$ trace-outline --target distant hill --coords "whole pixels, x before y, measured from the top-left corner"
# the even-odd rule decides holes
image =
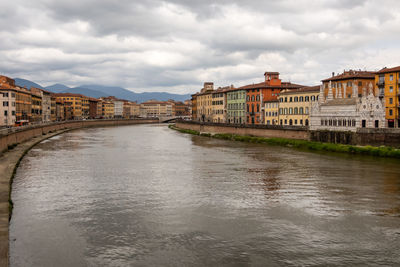
[[[32,87],[40,88],[41,89],[46,89],[40,85],[36,83],[25,79],[19,78],[12,78],[15,80],[15,84],[18,86],[23,87],[25,87],[29,89]]]
[[[58,84],[55,84],[50,86],[46,86],[45,89],[52,92],[56,93],[68,90],[69,89],[71,88],[67,86],[62,84],[56,83]]]
[[[65,85],[58,83],[50,86],[44,87],[38,84],[28,80],[19,78],[15,78],[15,81],[18,86],[25,86],[29,89],[32,87],[36,87],[56,93],[71,93],[82,94],[87,96],[96,98],[110,96],[114,96],[117,98],[124,99],[132,101],[136,101],[140,103],[153,99],[161,101],[165,101],[171,99],[178,101],[183,101],[191,98],[191,94],[173,94],[165,92],[152,92],[136,93],[121,87],[111,86],[93,85],[82,85],[77,87],[71,88]]]
[[[76,88],[70,88],[61,92],[62,93],[68,93],[81,94],[90,97],[97,98],[109,96],[109,94],[95,90],[90,89],[86,88],[78,87],[74,87]]]
[[[119,87],[113,87],[97,85],[83,85],[79,87],[81,87],[103,92],[109,95],[115,96],[115,97],[139,102],[139,103],[147,101],[153,99],[164,101],[171,99],[178,101],[183,101],[191,98],[191,94],[174,94],[163,92],[152,92],[136,93],[126,89]]]

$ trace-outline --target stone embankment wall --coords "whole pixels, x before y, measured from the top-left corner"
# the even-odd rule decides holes
[[[21,143],[30,139],[34,137],[43,135],[48,133],[53,132],[64,129],[72,129],[90,127],[112,126],[125,125],[137,124],[150,123],[159,123],[158,119],[134,119],[130,120],[98,120],[76,121],[59,122],[59,123],[44,124],[28,126],[14,128],[10,129],[6,129],[0,132],[0,153],[6,150],[16,144]]]
[[[237,125],[210,123],[204,123],[180,121],[175,124],[179,128],[194,130],[200,132],[233,134],[263,137],[270,137],[293,139],[298,139],[321,142],[354,145],[389,146],[397,148],[400,148],[400,129],[387,128],[383,129],[367,128],[358,129],[357,132],[343,131],[324,131],[320,130],[312,131],[305,127],[276,126],[262,125]]]
[[[345,144],[354,145],[359,145],[366,146],[364,145],[377,146],[388,146],[398,148],[400,148],[400,129],[387,128],[381,129],[367,128],[357,129],[357,132],[350,132],[328,131],[310,131],[310,140],[314,141]]]
[[[231,134],[252,136],[265,137],[269,138],[276,137],[293,139],[309,140],[309,134],[307,128],[303,127],[287,127],[267,125],[234,125],[230,124],[208,123],[187,122],[183,121],[179,121],[175,124],[178,128],[194,130],[199,132],[216,133],[221,133]]]

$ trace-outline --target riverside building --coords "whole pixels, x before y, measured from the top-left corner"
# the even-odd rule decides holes
[[[271,100],[269,101],[265,101],[264,103],[264,107],[265,117],[264,115],[266,125],[278,125],[279,123],[278,118],[279,118],[278,114],[279,110],[279,101],[277,100]]]
[[[265,81],[260,83],[247,85],[238,88],[242,90],[246,90],[246,124],[254,124],[256,125],[265,123],[264,103],[268,101],[277,100],[279,94],[281,90],[288,89],[296,89],[304,86],[287,82],[282,82],[279,76],[279,72],[264,72]]]
[[[278,119],[279,125],[309,126],[309,115],[311,108],[312,103],[317,102],[320,92],[320,86],[314,86],[312,87],[304,87],[297,89],[286,89],[281,91],[278,98],[279,102],[279,117]]]
[[[232,124],[244,124],[246,120],[246,90],[241,90],[232,88],[232,89],[227,91],[226,93],[227,109],[227,121],[225,122]]]
[[[0,76],[0,126],[14,126],[16,121],[16,91],[15,87],[14,80],[4,76]]]
[[[379,89],[379,97],[384,98],[385,106],[385,115],[387,127],[392,128],[400,128],[400,93],[399,89],[400,83],[400,66],[392,68],[384,68],[377,72],[375,76],[375,83]]]

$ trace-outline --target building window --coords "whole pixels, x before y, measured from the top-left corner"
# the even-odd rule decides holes
[[[389,79],[391,81],[393,81],[393,74],[390,74]]]
[[[9,106],[9,102],[8,101],[4,101],[3,104],[3,106]]]
[[[251,101],[254,101],[254,95],[251,96]]]
[[[393,104],[393,98],[389,98],[389,104]]]
[[[393,110],[391,109],[389,109],[389,115],[392,116],[393,114]]]
[[[389,88],[389,92],[393,92],[393,86],[390,86]]]
[[[298,108],[296,106],[294,109],[294,114],[297,115],[298,113]],[[297,124],[297,123],[298,122],[294,123]]]
[[[307,106],[305,109],[305,114],[308,114],[309,111]]]
[[[305,102],[309,102],[309,96],[306,96],[305,98]]]
[[[300,115],[304,114],[303,113],[303,107],[300,107],[299,112]]]
[[[256,101],[259,101],[260,100],[260,96],[258,94],[256,97]]]

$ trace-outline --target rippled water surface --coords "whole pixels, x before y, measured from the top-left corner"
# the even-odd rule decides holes
[[[12,190],[14,209],[10,227],[10,266],[263,266],[318,265],[400,265],[400,161],[374,158],[312,153],[281,147],[234,142],[182,134],[158,125],[139,125],[110,128],[96,128],[73,131],[42,142],[27,154],[17,171]]]

